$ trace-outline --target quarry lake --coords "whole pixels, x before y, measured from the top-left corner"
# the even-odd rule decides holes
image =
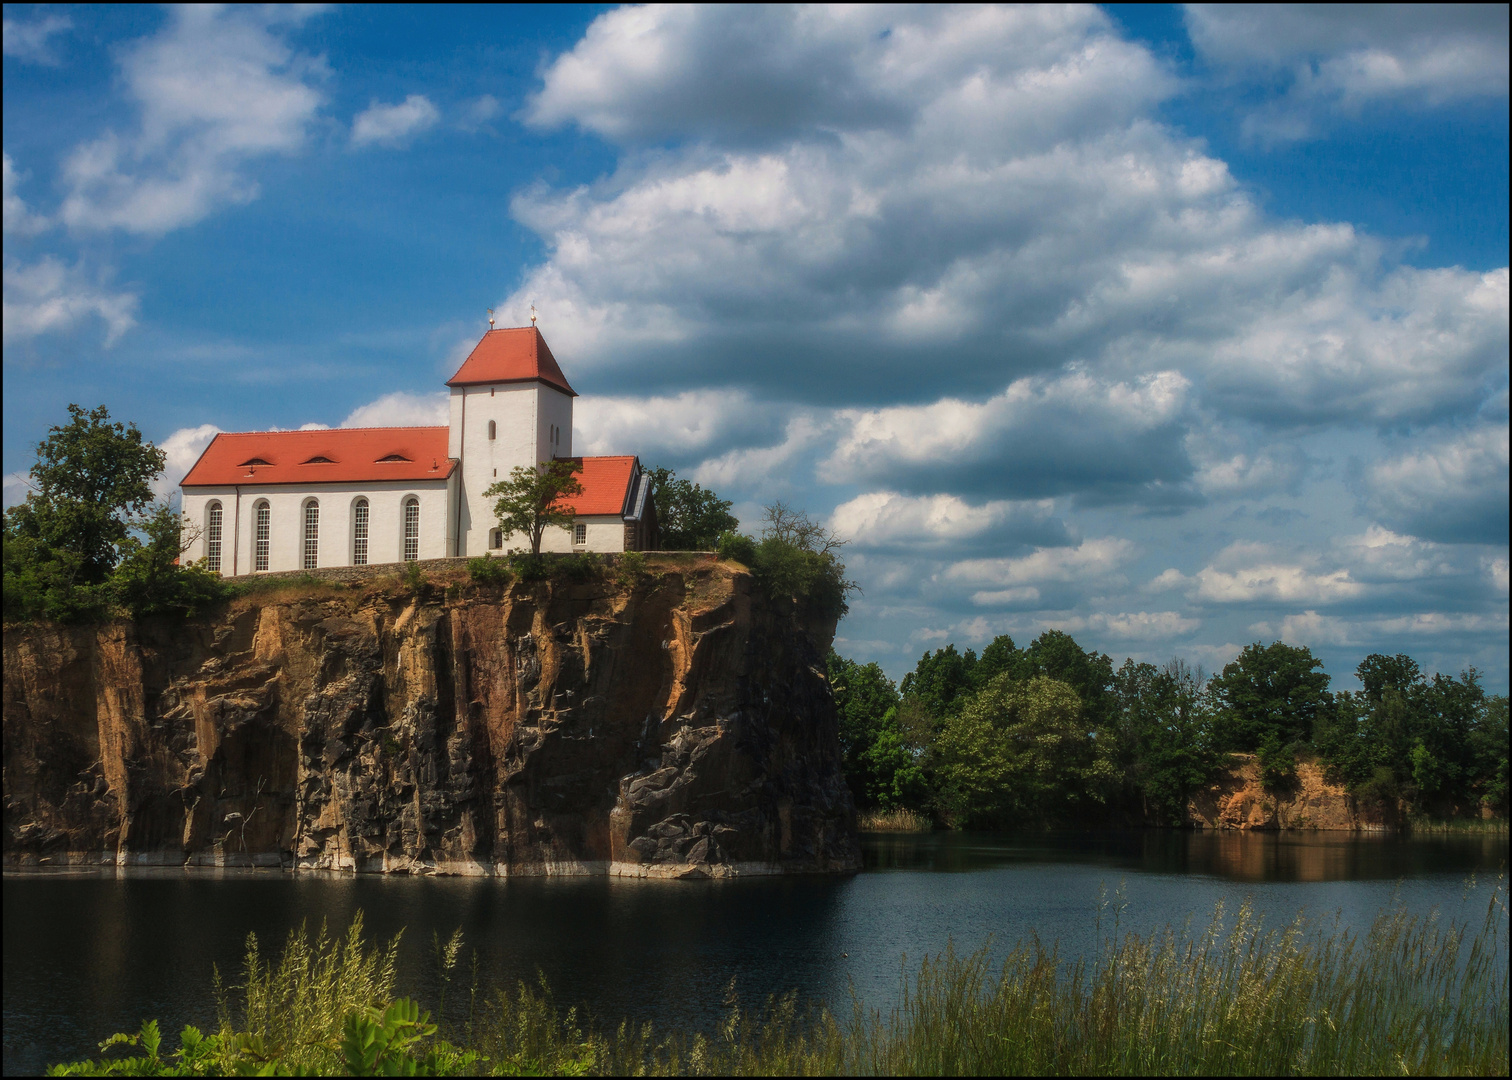
[[[444,939],[460,925],[466,941],[451,1000],[465,999],[473,948],[485,988],[545,977],[560,1004],[579,1004],[600,1021],[652,1020],[659,1026],[708,1027],[722,1010],[731,978],[747,1004],[788,989],[845,1008],[852,988],[867,1003],[886,1007],[897,994],[902,954],[913,964],[951,942],[968,952],[991,940],[1001,949],[1031,935],[1060,942],[1062,957],[1084,956],[1098,947],[1099,890],[1123,893],[1122,928],[1143,931],[1206,921],[1219,901],[1231,912],[1247,898],[1275,926],[1298,914],[1362,929],[1392,901],[1481,924],[1490,890],[1507,863],[1507,836],[1401,837],[1336,833],[1199,833],[1152,831],[1120,834],[1043,834],[1016,837],[952,834],[862,836],[866,870],[853,876],[750,878],[727,882],[630,881],[613,879],[480,879],[289,874],[276,871],[75,870],[6,875],[4,885],[4,1072],[33,1073],[47,1063],[90,1056],[101,1038],[155,1016],[169,1033],[190,1022],[213,1027],[212,964],[234,983],[249,930],[272,952],[300,921],[342,928],[360,908],[371,935],[387,938],[403,928],[398,986],[434,1003],[438,986],[430,950],[433,930]]]

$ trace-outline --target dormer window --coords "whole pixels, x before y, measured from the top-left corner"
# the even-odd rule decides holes
[[[391,454],[376,460],[379,463],[403,463],[408,462],[411,460],[398,454]]]
[[[316,464],[326,464],[335,463],[329,458],[321,455],[317,455],[309,459],[302,463],[307,465]]]
[[[255,457],[242,463],[239,467],[267,466],[271,464],[267,461],[259,457]]]

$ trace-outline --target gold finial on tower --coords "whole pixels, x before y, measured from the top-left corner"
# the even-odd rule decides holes
[[[530,317],[533,328],[536,324],[538,316],[536,309],[532,302],[530,309]]]
[[[495,328],[495,319],[494,317],[495,313],[494,309],[487,309],[489,318],[490,331]]]

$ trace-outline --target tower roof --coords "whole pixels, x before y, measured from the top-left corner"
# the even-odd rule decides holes
[[[487,331],[456,373],[445,385],[458,386],[508,382],[541,381],[574,397],[578,396],[567,381],[540,332],[535,326],[517,328],[495,329]]]

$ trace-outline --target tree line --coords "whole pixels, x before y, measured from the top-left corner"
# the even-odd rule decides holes
[[[1371,654],[1357,668],[1362,690],[1331,692],[1323,664],[1305,646],[1253,643],[1214,677],[1176,658],[1162,667],[1127,660],[1117,669],[1107,655],[1083,649],[1069,634],[1051,629],[1022,648],[1004,634],[980,651],[958,652],[953,644],[926,654],[897,685],[874,663],[860,664],[831,652],[827,666],[838,712],[845,776],[862,809],[915,811],[954,827],[996,829],[1052,825],[1128,823],[1181,824],[1189,798],[1223,769],[1231,752],[1254,753],[1266,785],[1279,792],[1296,785],[1298,761],[1314,761],[1363,804],[1437,817],[1507,811],[1508,698],[1487,695],[1474,668],[1455,677],[1425,674],[1409,656]]]

